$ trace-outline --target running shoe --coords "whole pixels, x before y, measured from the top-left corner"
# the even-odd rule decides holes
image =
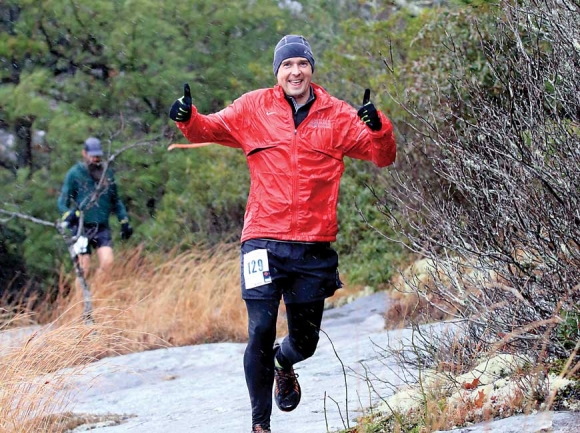
[[[301,389],[297,379],[298,375],[294,371],[292,367],[285,369],[275,365],[275,387],[274,391],[275,401],[279,409],[285,412],[289,412],[295,409],[299,404],[301,397]],[[279,349],[278,344],[274,349],[274,358]]]

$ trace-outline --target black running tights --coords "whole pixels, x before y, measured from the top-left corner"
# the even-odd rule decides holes
[[[244,370],[252,407],[252,425],[259,424],[265,428],[270,427],[270,418],[272,410],[272,392],[274,377],[274,370],[273,347],[276,337],[276,324],[279,305],[279,301],[259,300],[246,300],[249,321],[248,328],[249,339],[244,356]],[[289,334],[282,341],[278,357],[279,363],[284,367],[289,367],[313,355],[319,339],[319,333],[324,307],[324,300],[301,304],[287,304],[286,308]]]

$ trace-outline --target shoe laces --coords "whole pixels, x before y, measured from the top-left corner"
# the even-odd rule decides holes
[[[265,429],[263,428],[259,425],[254,425],[252,429],[252,433],[270,433],[272,432],[268,429]]]
[[[286,394],[290,393],[293,390],[298,393],[299,391],[297,379],[299,377],[292,368],[287,370],[281,369],[276,368],[276,375],[277,381],[276,385],[277,385],[278,392],[282,391]]]

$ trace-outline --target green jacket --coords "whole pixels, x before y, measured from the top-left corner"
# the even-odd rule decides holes
[[[98,198],[92,205],[88,206],[91,198],[97,187],[98,183],[90,174],[85,164],[80,161],[70,169],[66,174],[64,182],[58,201],[58,209],[62,214],[70,210],[80,210],[84,212],[84,223],[89,224],[96,224],[108,226],[110,214],[115,213],[120,222],[128,218],[125,206],[119,196],[114,178],[114,174],[110,168],[106,172],[107,179],[101,186],[101,191],[98,195]]]

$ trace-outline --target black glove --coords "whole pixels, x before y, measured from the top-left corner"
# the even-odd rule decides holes
[[[192,110],[192,99],[189,84],[186,83],[184,86],[184,96],[176,100],[173,104],[171,108],[169,113],[169,117],[173,120],[177,122],[187,122],[191,118]]]
[[[61,218],[61,223],[63,227],[71,227],[78,226],[79,219],[80,215],[80,213],[77,209],[77,211],[68,211],[63,214]]]
[[[382,128],[382,124],[379,116],[374,104],[370,102],[370,89],[366,89],[364,95],[363,100],[363,104],[360,108],[357,113],[359,117],[370,129],[374,131],[378,131]]]
[[[121,225],[121,229],[120,233],[122,241],[123,240],[127,240],[132,236],[133,232],[133,230],[128,221],[124,221]]]

